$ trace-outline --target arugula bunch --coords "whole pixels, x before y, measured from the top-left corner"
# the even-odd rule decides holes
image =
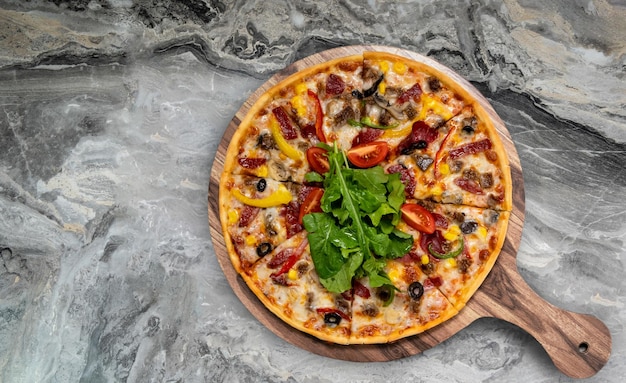
[[[307,180],[311,182],[323,182],[325,191],[321,201],[322,213],[310,213],[303,217],[303,224],[307,231],[313,262],[321,282],[329,291],[339,293],[349,290],[352,286],[352,279],[367,276],[372,287],[389,286],[394,291],[393,284],[384,271],[386,260],[401,257],[411,249],[413,242],[412,236],[395,228],[401,218],[400,209],[405,200],[404,186],[398,174],[386,174],[381,166],[364,169],[351,168],[344,152],[335,146],[323,145],[328,152],[329,171],[323,175],[313,172],[307,174]]]

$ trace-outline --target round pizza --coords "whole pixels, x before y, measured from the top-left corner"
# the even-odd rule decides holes
[[[234,268],[263,305],[290,326],[323,340],[339,344],[372,344],[389,342],[423,332],[455,316],[480,286],[494,264],[502,248],[512,205],[512,185],[507,153],[488,114],[466,89],[442,72],[426,64],[386,52],[369,51],[313,65],[287,77],[261,95],[241,121],[229,145],[219,187],[219,215],[228,254]]]

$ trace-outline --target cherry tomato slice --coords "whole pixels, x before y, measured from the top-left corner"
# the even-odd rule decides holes
[[[298,221],[302,226],[303,218],[306,214],[316,212],[322,212],[321,205],[321,200],[324,193],[324,189],[320,188],[313,188],[309,193],[300,206],[299,215]]]
[[[352,164],[360,168],[369,168],[375,166],[385,159],[389,151],[389,147],[387,143],[382,141],[375,141],[368,143],[353,147],[347,151],[347,158]]]
[[[318,147],[312,147],[307,150],[306,154],[307,160],[310,166],[314,171],[318,173],[323,174],[329,171],[330,165],[328,161],[327,151],[325,149]]]
[[[434,233],[435,229],[435,220],[432,214],[428,210],[421,206],[417,204],[409,203],[405,203],[401,208],[402,217],[405,222],[410,226],[415,229],[426,234],[430,234]]]

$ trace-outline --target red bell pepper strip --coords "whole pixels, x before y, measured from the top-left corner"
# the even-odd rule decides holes
[[[273,278],[279,277],[280,275],[284,274],[290,270],[300,258],[304,250],[308,244],[308,240],[305,238],[300,244],[288,257],[282,264],[280,268],[277,272],[271,274],[270,277]],[[285,252],[292,249],[287,249],[282,251]],[[268,267],[273,268],[269,265],[268,263]]]
[[[315,129],[316,135],[320,141],[326,143],[327,141],[323,129],[323,120],[324,116],[320,100],[316,93],[309,89],[307,92],[308,96],[313,99],[315,107],[315,116],[316,114]]]
[[[440,147],[437,152],[435,156],[434,167],[434,173],[435,179],[438,179],[440,175],[439,170],[439,163],[441,162],[442,156],[445,146],[450,138],[456,130],[456,126],[454,125],[453,125],[448,132],[444,139],[441,143]]]

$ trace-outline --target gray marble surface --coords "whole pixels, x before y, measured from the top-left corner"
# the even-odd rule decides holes
[[[492,103],[510,131],[522,162],[526,195],[526,221],[517,263],[522,276],[541,297],[563,309],[595,315],[609,327],[614,342],[610,361],[588,381],[621,382],[626,373],[626,286],[625,281],[626,199],[626,5],[624,0],[388,1],[99,0],[0,0],[0,382],[408,382],[538,382],[571,381],[556,368],[538,343],[519,328],[497,319],[481,319],[435,348],[415,356],[384,363],[352,363],[321,357],[290,345],[262,326],[235,297],[215,258],[207,221],[207,193],[211,163],[225,128],[243,101],[272,74],[298,59],[329,48],[358,44],[378,44],[405,48],[437,59],[474,83]]]

